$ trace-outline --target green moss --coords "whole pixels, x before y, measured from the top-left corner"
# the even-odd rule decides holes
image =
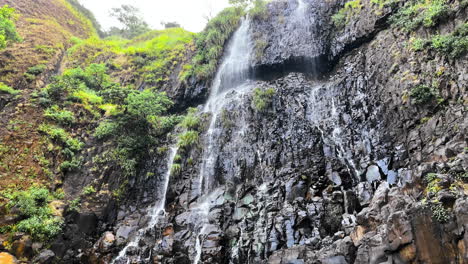
[[[87,186],[83,189],[83,194],[85,195],[89,195],[93,194],[97,192],[95,188],[91,185]]]

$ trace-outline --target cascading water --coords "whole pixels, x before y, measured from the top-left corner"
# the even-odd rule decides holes
[[[253,88],[249,85],[250,69],[250,60],[252,52],[252,44],[250,36],[250,28],[248,19],[243,19],[239,28],[234,34],[228,46],[226,54],[220,67],[215,77],[208,100],[205,105],[204,112],[211,113],[211,117],[210,124],[205,137],[205,147],[202,158],[198,183],[198,195],[203,201],[200,206],[193,209],[192,213],[198,221],[195,225],[195,231],[199,230],[196,235],[194,264],[198,264],[201,259],[203,244],[203,237],[208,228],[209,222],[207,218],[210,210],[209,204],[218,196],[212,188],[217,185],[214,176],[216,157],[218,151],[216,142],[220,132],[217,126],[218,117],[221,111],[226,104],[235,102]]]
[[[239,91],[241,90],[245,91],[248,85],[246,84],[250,75],[250,58],[252,51],[252,44],[249,35],[249,21],[245,18],[233,36],[228,48],[227,53],[214,79],[209,98],[204,107],[204,112],[211,113],[211,119],[209,127],[206,134],[206,148],[205,148],[200,171],[199,186],[199,195],[203,194],[203,184],[205,181],[205,193],[209,188],[211,186],[215,160],[214,139],[217,135],[216,122],[219,114],[223,106],[229,101],[224,99],[228,93],[233,90]]]
[[[120,251],[118,256],[111,263],[130,263],[130,259],[127,255],[127,250],[131,247],[137,247],[139,242],[146,233],[148,231],[156,225],[160,219],[161,215],[165,213],[165,209],[166,197],[169,185],[169,182],[171,174],[171,170],[178,148],[173,145],[169,150],[167,161],[167,167],[166,172],[163,177],[163,185],[160,193],[158,196],[159,201],[155,203],[155,205],[148,210],[148,214],[150,217],[150,219],[144,228],[139,230],[133,239]],[[137,255],[137,259],[135,261],[139,262],[141,257]]]

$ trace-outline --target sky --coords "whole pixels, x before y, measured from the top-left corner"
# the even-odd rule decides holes
[[[205,26],[207,21],[205,17],[209,15],[213,16],[223,9],[228,6],[228,0],[79,0],[80,3],[93,12],[97,19],[104,29],[108,29],[112,26],[118,25],[118,21],[108,15],[111,8],[118,7],[124,4],[129,4],[139,8],[145,21],[154,29],[158,29],[162,28],[161,21],[170,22],[178,22],[184,29],[194,32],[200,32]]]

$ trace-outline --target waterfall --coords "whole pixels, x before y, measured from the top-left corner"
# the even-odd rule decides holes
[[[213,180],[214,168],[216,155],[215,144],[214,140],[217,135],[216,123],[219,114],[225,104],[229,102],[229,99],[226,99],[226,95],[233,91],[238,92],[237,97],[245,92],[249,91],[248,79],[250,76],[250,59],[252,51],[252,46],[249,29],[249,20],[243,19],[239,28],[234,34],[227,48],[227,52],[221,65],[214,79],[209,96],[204,108],[204,112],[212,114],[209,127],[206,134],[206,142],[199,177],[199,195],[203,195],[203,185],[205,182],[205,192],[209,190]],[[237,98],[231,98],[232,101]]]
[[[198,194],[203,201],[198,209],[192,210],[192,213],[199,222],[195,224],[195,232],[197,232],[195,244],[195,255],[193,263],[198,264],[202,258],[203,239],[210,223],[207,218],[210,210],[209,206],[218,195],[219,188],[213,191],[216,184],[214,173],[218,151],[217,140],[219,138],[220,130],[217,126],[218,117],[221,111],[226,104],[241,100],[242,96],[249,92],[252,87],[249,82],[250,73],[250,60],[253,48],[250,33],[250,23],[248,19],[243,19],[240,26],[233,36],[227,48],[226,53],[215,77],[211,88],[209,97],[204,107],[204,113],[211,113],[211,120],[205,138],[205,146],[202,157],[198,181],[199,185],[198,190]]]
[[[148,213],[150,219],[144,228],[139,230],[133,239],[120,251],[118,256],[111,263],[130,263],[130,259],[128,259],[127,253],[127,249],[131,247],[137,247],[139,242],[146,233],[148,231],[156,225],[160,219],[161,214],[165,214],[165,209],[166,197],[169,185],[169,182],[171,174],[171,169],[178,149],[176,146],[172,146],[169,150],[167,161],[167,168],[165,173],[163,177],[163,187],[159,197],[159,201],[155,203],[153,207],[149,208]],[[139,255],[137,261],[140,261],[140,257]]]

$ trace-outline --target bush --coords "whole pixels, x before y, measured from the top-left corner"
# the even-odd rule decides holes
[[[273,88],[269,88],[265,90],[263,90],[259,88],[255,88],[253,92],[254,92],[253,97],[253,102],[255,109],[261,112],[266,110],[269,105],[271,104],[273,97],[274,96],[276,92]]]
[[[119,127],[118,123],[110,121],[104,121],[106,122],[101,122],[94,132],[94,136],[99,139],[104,139],[108,138],[117,133]]]
[[[7,85],[1,82],[0,83],[0,93],[4,93],[14,95],[18,94],[21,91],[18,91]]]
[[[49,108],[45,110],[45,112],[44,117],[45,117],[50,120],[55,121],[60,124],[65,125],[69,125],[76,121],[73,112],[66,110],[62,110],[56,105],[54,105]]]
[[[156,93],[149,90],[145,90],[141,92],[136,92],[129,94],[126,100],[127,107],[127,114],[136,119],[147,119],[148,116],[155,116],[160,115],[167,111],[168,108],[173,105],[172,101],[167,97],[165,93]]]
[[[432,88],[428,86],[424,85],[419,85],[411,89],[410,96],[415,100],[416,104],[424,104],[429,102],[436,98],[437,94],[437,92]]]
[[[61,144],[67,149],[71,150],[73,152],[77,152],[81,150],[84,145],[84,143],[83,143],[77,139],[72,138],[64,129],[54,126],[46,124],[43,124],[39,126],[39,131],[45,133],[51,139]]]
[[[51,208],[49,206],[49,202],[53,200],[54,196],[45,188],[33,187],[28,190],[15,192],[9,197],[10,199],[7,206],[10,209],[14,207],[18,209],[21,215],[25,218],[17,223],[12,229],[14,231],[25,232],[31,235],[35,239],[42,241],[47,241],[54,237],[61,231],[61,227],[63,223],[62,219],[53,216]]]
[[[13,42],[17,42],[22,41],[21,37],[18,34],[14,22],[17,18],[16,11],[14,8],[10,8],[8,5],[4,5],[4,6],[0,8],[0,50],[6,48],[9,43]]]
[[[42,64],[40,64],[29,68],[28,69],[26,72],[28,74],[36,76],[41,74],[46,69],[46,65]]]

